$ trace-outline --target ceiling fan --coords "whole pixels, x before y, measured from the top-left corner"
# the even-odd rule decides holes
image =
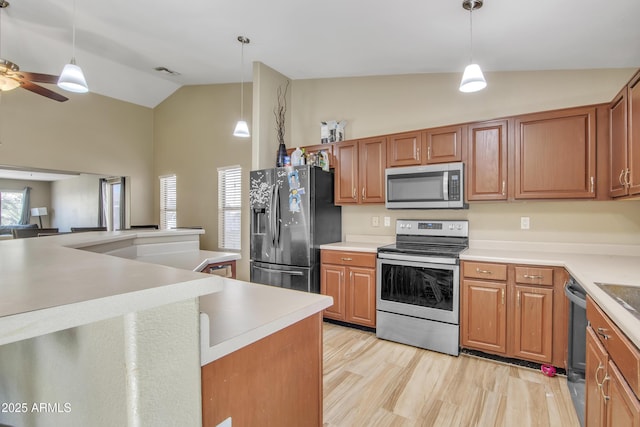
[[[35,83],[41,83],[56,84],[59,77],[54,75],[20,71],[19,66],[13,62],[0,58],[0,91],[8,91],[20,87],[53,100],[60,102],[68,101],[68,98]],[[0,0],[0,10],[9,6],[8,2],[4,0]]]

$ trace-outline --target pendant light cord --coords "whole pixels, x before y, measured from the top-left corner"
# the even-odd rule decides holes
[[[472,64],[473,62],[473,34],[472,13],[475,6],[475,0],[471,0],[471,7],[469,11],[470,13],[470,59],[469,63]]]
[[[241,76],[241,117],[240,115],[241,120],[244,120],[243,115],[243,99],[244,101],[243,86],[244,83],[243,78],[243,74],[244,54],[244,48],[245,42],[242,40],[240,40],[242,46],[241,47],[241,67],[240,65],[241,70],[240,74]]]
[[[76,0],[73,0],[73,5],[72,26],[72,58],[74,62],[75,60],[75,49],[76,29]]]

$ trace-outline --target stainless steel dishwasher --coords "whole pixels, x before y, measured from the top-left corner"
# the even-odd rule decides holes
[[[568,345],[567,378],[568,386],[576,412],[578,416],[581,426],[584,426],[585,410],[585,384],[586,352],[586,329],[587,325],[586,312],[586,292],[572,277],[565,283],[565,293],[570,302],[569,306],[568,327]]]

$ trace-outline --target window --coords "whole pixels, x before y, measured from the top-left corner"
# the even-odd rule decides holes
[[[177,206],[177,189],[176,174],[172,175],[160,176],[160,229],[165,229],[176,228],[177,224],[177,214],[176,210]]]
[[[218,245],[220,249],[241,250],[241,245],[241,167],[238,166],[218,168]]]
[[[0,191],[0,225],[16,225],[20,223],[23,206],[23,199],[24,191]]]

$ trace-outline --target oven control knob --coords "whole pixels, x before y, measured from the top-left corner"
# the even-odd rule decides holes
[[[458,230],[462,230],[463,226],[462,228],[462,225],[457,225],[456,228]]]
[[[454,225],[452,224],[450,224],[449,227],[450,230],[453,230],[454,229]]]
[[[401,224],[398,226],[402,229],[406,228],[405,227],[405,224]]]

